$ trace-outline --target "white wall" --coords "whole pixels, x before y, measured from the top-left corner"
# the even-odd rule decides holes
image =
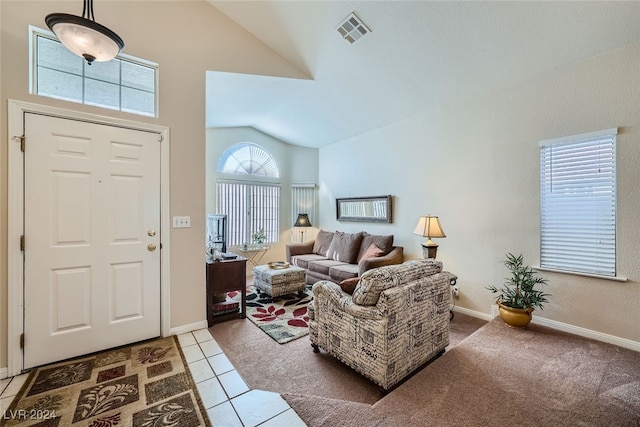
[[[539,264],[539,140],[615,127],[620,127],[617,143],[618,179],[618,274],[630,280],[623,283],[564,274],[542,273],[551,282],[546,289],[552,296],[544,311],[537,310],[534,315],[640,343],[640,264],[638,260],[640,247],[640,199],[637,188],[640,181],[640,115],[640,98],[637,94],[640,83],[640,43],[560,70],[556,70],[525,83],[446,106],[441,110],[419,115],[403,122],[320,149],[320,223],[323,228],[356,231],[363,229],[373,233],[394,233],[396,244],[404,246],[406,258],[421,258],[420,242],[425,239],[411,234],[419,216],[428,213],[439,216],[447,238],[439,239],[438,259],[442,260],[446,269],[458,275],[461,297],[457,305],[489,315],[492,296],[485,286],[502,283],[508,274],[502,263],[506,252],[523,253],[528,264]],[[386,225],[339,223],[335,220],[335,197],[372,195],[394,195],[394,223]]]
[[[280,242],[276,244],[271,244],[269,249],[260,262],[281,261],[285,259],[285,245],[291,241],[292,226],[296,218],[291,218],[291,183],[318,183],[318,149],[290,145],[278,139],[250,127],[228,127],[226,128],[207,128],[206,168],[206,205],[207,213],[216,213],[215,204],[215,188],[216,178],[233,179],[233,176],[217,173],[217,163],[220,156],[227,148],[237,143],[246,142],[252,142],[266,149],[274,158],[279,168],[280,178],[271,181],[281,184],[281,191]],[[240,179],[252,180],[249,176]]]

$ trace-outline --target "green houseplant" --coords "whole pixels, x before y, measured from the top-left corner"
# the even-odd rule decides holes
[[[485,287],[497,296],[497,302],[501,318],[510,326],[517,327],[525,327],[531,320],[533,311],[536,307],[542,310],[544,303],[548,302],[547,297],[551,295],[545,293],[535,286],[546,285],[547,280],[537,276],[537,273],[530,267],[524,264],[523,255],[514,255],[508,252],[504,264],[512,274],[507,278],[504,284],[499,288],[494,285]]]

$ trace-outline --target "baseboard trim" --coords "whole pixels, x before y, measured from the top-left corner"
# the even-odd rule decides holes
[[[3,379],[8,378],[8,368],[6,367],[2,367],[4,368],[0,368],[0,379]]]
[[[603,342],[640,352],[640,342],[635,341],[615,336],[569,324],[544,318],[539,316],[533,316],[532,323],[544,326]],[[473,310],[461,307],[455,307],[452,311],[458,312],[489,321],[499,315],[498,306],[492,303],[490,315]]]
[[[206,320],[202,321],[198,322],[173,328],[169,329],[169,335],[179,335],[185,333],[191,332],[197,330],[209,328]]]
[[[457,307],[457,306],[453,308],[453,311],[459,313],[467,315],[488,321],[492,320],[494,316],[466,308],[462,307]]]

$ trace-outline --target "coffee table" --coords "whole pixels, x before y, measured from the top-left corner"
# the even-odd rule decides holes
[[[253,283],[256,288],[273,297],[299,292],[304,290],[306,286],[305,279],[305,269],[295,266],[290,266],[286,268],[272,268],[268,265],[260,265],[253,268]]]

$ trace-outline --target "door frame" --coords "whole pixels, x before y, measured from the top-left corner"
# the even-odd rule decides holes
[[[24,330],[24,254],[20,247],[20,237],[24,231],[24,158],[21,148],[21,136],[24,132],[24,113],[42,114],[67,119],[157,133],[161,139],[160,180],[160,222],[161,226],[160,283],[160,311],[161,333],[162,337],[170,335],[170,229],[169,164],[170,144],[168,127],[53,107],[9,99],[8,104],[8,225],[7,259],[8,264],[7,333],[8,376],[19,375],[23,369],[23,350],[20,346],[20,337]]]

